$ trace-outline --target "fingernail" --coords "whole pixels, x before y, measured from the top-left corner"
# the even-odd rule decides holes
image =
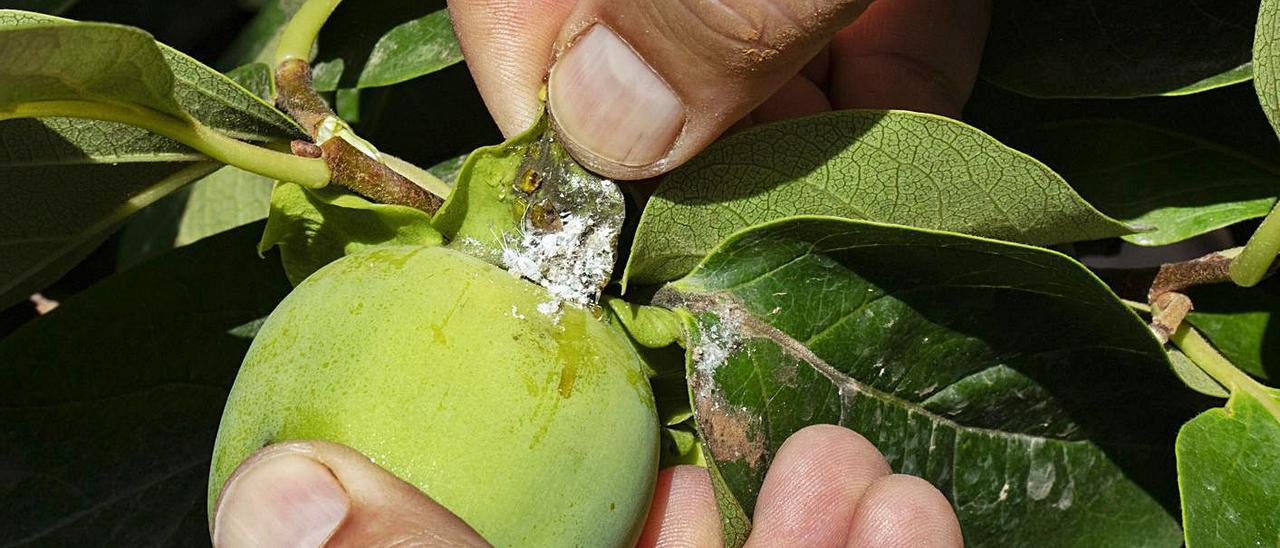
[[[327,467],[305,456],[285,454],[268,458],[253,464],[230,481],[226,487],[215,515],[214,544],[220,548],[260,546],[316,547],[323,545],[334,533],[348,513],[350,502],[344,490]]]
[[[674,92],[634,50],[606,26],[597,24],[580,37],[560,58],[552,68],[548,83],[549,105],[565,137],[578,146],[604,159],[627,166],[645,166],[663,158],[669,151],[685,123],[685,107]]]

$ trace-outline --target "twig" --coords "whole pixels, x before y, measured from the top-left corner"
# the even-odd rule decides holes
[[[326,135],[326,123],[337,123],[346,127],[313,88],[310,63],[292,56],[280,63],[276,70],[276,81],[279,92],[278,105],[293,117],[311,135],[332,173],[332,181],[366,197],[381,203],[410,206],[433,214],[443,204],[443,199],[431,193],[389,167],[369,153],[376,154],[368,145],[358,149],[344,134]],[[313,148],[295,144],[293,150],[303,156],[315,154]]]
[[[1157,299],[1164,293],[1181,291],[1193,286],[1230,281],[1229,268],[1233,258],[1239,252],[1239,248],[1211,253],[1202,257],[1182,262],[1165,264],[1160,267],[1150,287],[1148,294],[1148,302],[1154,305]]]

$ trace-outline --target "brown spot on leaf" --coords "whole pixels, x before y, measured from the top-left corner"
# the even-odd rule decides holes
[[[717,391],[702,391],[695,387],[695,393],[706,394],[705,398],[700,396],[695,403],[697,410],[696,419],[704,440],[716,460],[720,461],[739,460],[756,470],[763,462],[766,455],[766,445],[761,426],[761,417],[752,413],[749,409],[730,405],[724,401]],[[694,375],[693,382],[697,384],[713,381],[701,375]]]

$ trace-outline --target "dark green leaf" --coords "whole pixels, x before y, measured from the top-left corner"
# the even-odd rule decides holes
[[[439,245],[443,243],[440,233],[431,227],[431,217],[421,210],[403,206],[373,203],[363,198],[333,187],[311,190],[292,183],[279,183],[272,194],[268,223],[259,245],[260,251],[279,246],[287,275],[295,285],[326,264],[360,250],[383,245]]]
[[[1149,126],[1114,120],[1078,120],[1030,129],[1018,139],[1020,147],[1062,174],[1081,195],[1103,212],[1132,226],[1150,229],[1124,238],[1139,245],[1155,246],[1173,244],[1244,220],[1266,216],[1280,193],[1280,168],[1199,139]]]
[[[1181,489],[1186,542],[1189,548],[1216,546],[1274,546],[1280,544],[1280,505],[1277,498],[1280,493],[1280,403],[1280,392],[1268,389],[1256,391],[1238,390],[1233,393],[1225,408],[1207,411],[1185,425],[1177,438],[1178,481]]]
[[[790,215],[831,215],[941,229],[1029,243],[1051,243],[1104,238],[1130,233],[1130,229],[1098,212],[1075,193],[1060,177],[1033,158],[1008,148],[974,128],[946,118],[900,111],[841,111],[764,126],[730,136],[716,144],[665,179],[643,213],[624,278],[627,283],[650,284],[670,280],[687,273],[716,243],[739,229]]]
[[[1280,379],[1280,318],[1275,317],[1280,313],[1280,278],[1273,278],[1255,287],[1246,289],[1227,284],[1206,285],[1189,290],[1195,309],[1188,317],[1190,323],[1203,333],[1226,358],[1242,370],[1264,379]]]
[[[1176,97],[1151,97],[1114,101],[1104,101],[1088,99],[1042,99],[1023,96],[981,80],[976,85],[964,112],[965,120],[1014,148],[1024,150],[1021,140],[1038,128],[1060,123],[1102,119],[1135,122],[1198,138],[1261,159],[1280,158],[1280,144],[1259,103],[1252,85],[1234,85],[1202,93]]]
[[[54,118],[0,122],[0,139],[7,144],[0,154],[0,180],[8,197],[0,204],[0,216],[11,220],[0,228],[0,307],[17,301],[64,273],[127,216],[189,182],[211,173],[218,166],[174,141],[132,127],[106,122]],[[231,135],[256,140],[287,138],[299,135],[290,119],[224,76],[167,47],[156,44],[145,32],[114,25],[79,23],[28,12],[0,11],[0,103],[0,111],[21,102],[72,99],[110,100],[141,105],[182,118],[190,116]]]
[[[197,545],[209,543],[205,504],[209,460],[225,396],[258,324],[290,289],[275,257],[259,258],[252,248],[262,227],[258,224],[210,238],[108,280],[63,303],[57,310],[28,324],[0,342],[0,422],[0,466],[5,472],[0,495],[7,503],[0,505],[0,545],[116,546]]]
[[[993,17],[982,66],[982,77],[1024,94],[1047,97],[1125,97],[1192,93],[1246,80],[1251,76],[1248,66],[1258,0],[1226,0],[1215,2],[1162,2],[1155,0],[1132,0],[1124,2],[1100,2],[1092,0],[994,2]]]
[[[1176,498],[1170,450],[1178,426],[1200,409],[1201,400],[1170,373],[1166,356],[1143,322],[1083,266],[1056,252],[960,235],[827,217],[796,217],[734,234],[688,275],[660,292],[656,301],[689,310],[690,382],[699,429],[726,487],[719,495],[748,517],[773,453],[790,434],[808,424],[839,423],[857,430],[877,445],[896,472],[920,475],[937,485],[956,507],[967,543],[973,546],[1177,546],[1182,538],[1173,511]]]
[[[453,31],[447,10],[442,9],[400,24],[385,33],[374,45],[362,67],[355,83],[355,88],[366,88],[392,85],[431,73],[462,61],[462,52]],[[339,81],[345,71],[345,63],[341,58],[328,65],[322,63],[316,66],[316,88],[323,91],[331,91],[339,88]]]

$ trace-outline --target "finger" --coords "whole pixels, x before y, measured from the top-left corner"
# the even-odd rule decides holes
[[[974,85],[990,18],[990,0],[894,0],[873,3],[859,19],[838,33],[831,46],[830,97],[835,108],[897,108],[955,116],[959,115]]]
[[[764,480],[755,508],[753,529],[746,545],[759,547],[786,546],[830,547],[844,546],[858,501],[867,487],[880,478],[892,474],[889,466],[878,450],[862,436],[845,428],[829,425],[805,427],[787,439],[777,453]]]
[[[814,83],[806,77],[797,75],[752,112],[751,119],[754,123],[765,123],[814,114],[831,110],[831,106],[824,92]]]
[[[637,544],[639,548],[657,547],[663,548],[721,546],[720,520],[709,475],[706,469],[690,465],[681,465],[661,470],[658,475],[654,497],[642,534]]]
[[[912,547],[942,548],[963,546],[962,533],[955,513],[947,499],[933,485],[917,477],[898,474],[881,478],[867,488],[855,512],[847,543],[849,547],[905,548]]]
[[[486,542],[464,522],[411,485],[395,477],[350,448],[325,441],[279,443],[260,451],[240,465],[228,480],[216,506],[213,531],[214,545],[220,548],[263,546],[382,546],[405,545],[460,546],[489,546]]]
[[[510,137],[528,128],[535,120],[541,109],[539,93],[544,81],[557,35],[574,4],[574,0],[448,0],[451,19],[469,68],[488,109],[504,135]]]
[[[556,43],[560,54],[550,70],[547,101],[569,149],[581,163],[611,178],[633,179],[657,175],[683,163],[790,80],[843,27],[860,14],[869,0],[584,0],[575,6]]]

